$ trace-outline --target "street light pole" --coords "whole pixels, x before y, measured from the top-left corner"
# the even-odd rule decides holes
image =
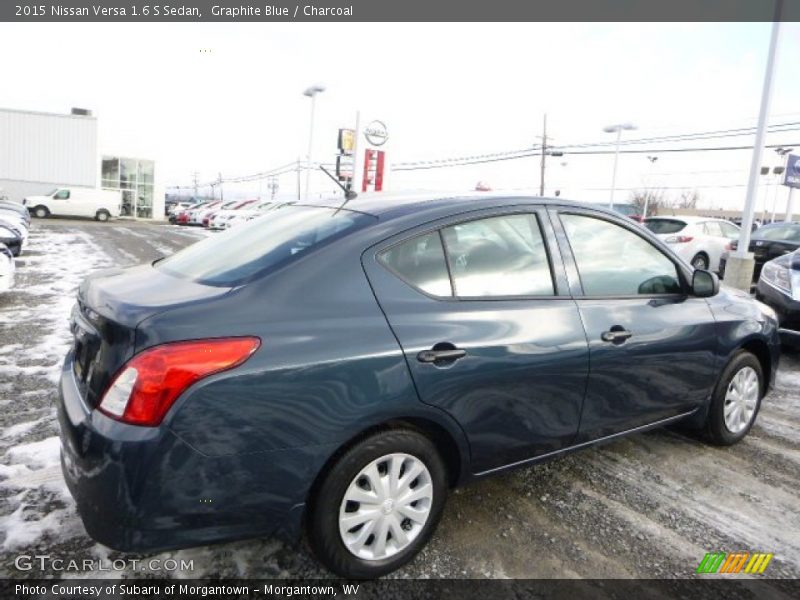
[[[311,98],[311,108],[309,130],[309,138],[306,171],[305,192],[304,199],[308,200],[309,196],[310,182],[310,177],[312,169],[312,159],[313,137],[314,128],[315,106],[315,99],[317,94],[325,91],[325,87],[321,85],[317,84],[306,89],[303,93],[306,96]]]
[[[611,125],[604,128],[603,131],[607,133],[617,133],[616,140],[612,177],[609,204],[609,208],[613,210],[618,160],[621,137],[622,130],[635,130],[637,127],[629,123],[625,123],[621,124]]]
[[[733,286],[746,291],[750,290],[754,268],[754,259],[749,249],[761,161],[765,142],[766,128],[770,106],[773,86],[775,65],[780,34],[782,0],[776,0],[775,14],[773,23],[762,91],[761,102],[752,155],[742,222],[737,248],[730,257],[726,265],[725,278]]]

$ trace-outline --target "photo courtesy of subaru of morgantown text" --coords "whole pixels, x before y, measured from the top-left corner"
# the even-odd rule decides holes
[[[449,21],[416,8],[353,3],[345,13],[312,13],[278,3],[269,17],[252,5],[222,9],[189,2],[182,13],[120,15],[61,15],[0,8],[4,82],[0,111],[0,587],[20,600],[48,595],[105,594],[110,598],[261,595],[413,597],[477,592],[499,598],[563,592],[578,597],[602,588],[614,595],[719,594],[793,595],[800,572],[799,450],[800,444],[800,85],[790,58],[800,52],[800,16],[788,0],[743,4],[716,22],[689,6],[676,6],[668,23],[637,5],[623,23],[617,6],[604,0],[586,7],[589,22],[571,22],[563,7],[513,7],[504,0]],[[78,588],[36,588],[43,579]]]

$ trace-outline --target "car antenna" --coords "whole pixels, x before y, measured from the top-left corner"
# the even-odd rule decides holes
[[[345,203],[357,197],[357,193],[352,190],[347,188],[335,177],[327,170],[321,165],[318,167],[329,177],[341,188],[344,193],[345,199]]]

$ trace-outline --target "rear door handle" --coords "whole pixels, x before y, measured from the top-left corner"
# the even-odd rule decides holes
[[[603,332],[601,335],[601,339],[606,342],[609,342],[617,344],[622,343],[633,335],[631,332],[621,328],[617,329],[612,328],[611,330]]]
[[[447,350],[423,350],[417,354],[417,360],[423,363],[433,363],[438,361],[457,360],[466,356],[466,351],[462,349],[449,349]]]

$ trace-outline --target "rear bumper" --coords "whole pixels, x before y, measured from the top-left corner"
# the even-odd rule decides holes
[[[249,537],[276,535],[290,541],[297,540],[301,531],[305,497],[314,479],[310,475],[315,464],[303,449],[216,457],[205,456],[184,442],[167,427],[150,428],[125,425],[88,408],[81,397],[73,372],[73,360],[70,352],[62,369],[57,407],[60,428],[62,471],[87,532],[98,542],[120,551],[157,551]]]

